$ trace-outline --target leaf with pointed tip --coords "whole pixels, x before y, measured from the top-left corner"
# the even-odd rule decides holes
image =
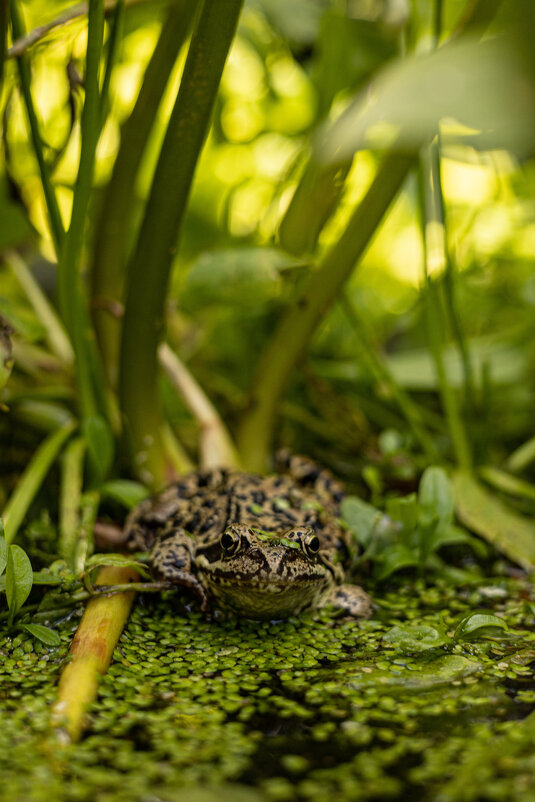
[[[46,626],[39,624],[24,624],[23,628],[29,632],[34,637],[46,645],[51,646],[59,646],[61,642],[60,636],[57,632]]]
[[[30,560],[22,548],[17,545],[9,545],[7,553],[6,580],[6,594],[9,610],[9,623],[11,624],[14,617],[21,608],[29,595],[33,582],[33,574]]]

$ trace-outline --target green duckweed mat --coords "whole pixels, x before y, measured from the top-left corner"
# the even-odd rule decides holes
[[[61,625],[62,647],[50,650],[24,635],[0,640],[0,781],[2,802],[53,800],[206,802],[232,800],[431,800],[535,800],[535,687],[532,665],[535,660],[535,608],[531,586],[525,580],[495,579],[466,588],[416,583],[379,598],[377,616],[362,624],[317,613],[275,624],[232,620],[207,622],[196,612],[187,613],[177,597],[138,600],[92,709],[87,732],[81,744],[65,746],[50,738],[48,716],[59,672],[79,618],[73,617]],[[451,639],[460,619],[473,611],[492,612],[507,622],[508,631],[490,631],[475,641]]]

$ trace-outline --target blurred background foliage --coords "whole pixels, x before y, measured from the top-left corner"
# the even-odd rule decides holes
[[[534,27],[529,3],[477,3],[459,0],[247,0],[220,84],[210,133],[198,164],[172,271],[166,305],[166,340],[184,361],[234,434],[245,413],[260,358],[284,310],[297,298],[312,268],[339,238],[356,204],[363,198],[376,173],[381,151],[396,142],[415,154],[441,117],[440,161],[445,224],[429,230],[426,261],[422,237],[421,187],[413,170],[344,289],[315,332],[281,399],[275,442],[311,455],[361,490],[373,494],[384,485],[412,490],[430,455],[423,452],[397,400],[399,389],[408,395],[432,441],[437,462],[455,461],[430,342],[428,294],[438,287],[448,322],[441,328],[446,379],[456,397],[476,465],[504,465],[512,452],[533,436],[534,381],[535,221],[532,128],[535,84],[528,42]],[[46,322],[36,312],[12,267],[20,256],[53,304],[56,296],[56,260],[38,168],[21,98],[15,58],[7,58],[4,71],[2,132],[4,157],[0,175],[0,251],[9,254],[0,264],[0,311],[12,330],[14,369],[3,395],[5,408],[0,418],[4,501],[37,441],[77,408],[73,368],[48,346]],[[52,28],[30,48],[32,87],[46,157],[64,225],[68,223],[78,169],[87,17],[83,14]],[[110,79],[109,106],[98,145],[83,264],[87,284],[87,266],[100,257],[92,251],[99,211],[121,142],[121,128],[131,113],[170,4],[163,2],[126,2],[123,33]],[[168,80],[135,181],[130,219],[125,221],[127,244],[132,250],[185,61],[185,46]],[[306,171],[311,154],[329,173],[333,202],[322,223],[300,221],[297,235],[286,213]],[[165,375],[159,377],[167,420],[193,463],[197,462],[198,424]],[[62,17],[71,5],[33,0],[19,4],[28,31]],[[117,460],[111,474],[132,474],[132,467]],[[471,13],[473,26],[467,39],[457,34]],[[532,478],[530,455],[520,463],[526,480]],[[113,16],[109,11],[105,29],[108,43]],[[533,502],[522,499],[519,505],[529,511]]]

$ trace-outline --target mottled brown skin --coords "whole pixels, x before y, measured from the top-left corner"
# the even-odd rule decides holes
[[[341,485],[310,461],[303,458],[281,455],[278,468],[285,472],[267,477],[226,470],[207,470],[190,474],[155,497],[144,501],[129,516],[125,526],[130,550],[150,550],[152,570],[161,579],[190,589],[199,597],[203,611],[207,612],[214,606],[251,618],[265,619],[284,618],[307,609],[331,605],[354,617],[368,617],[373,609],[370,597],[359,587],[344,583],[350,566],[350,551],[347,533],[338,522],[339,506],[343,493]]]

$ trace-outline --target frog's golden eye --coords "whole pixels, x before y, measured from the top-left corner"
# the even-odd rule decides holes
[[[310,534],[305,537],[303,543],[304,549],[306,553],[310,556],[314,556],[319,551],[320,547],[320,542],[318,537],[314,534]]]
[[[231,529],[225,531],[222,535],[220,539],[220,543],[223,550],[227,555],[231,555],[236,553],[240,546],[241,538],[239,533]]]

